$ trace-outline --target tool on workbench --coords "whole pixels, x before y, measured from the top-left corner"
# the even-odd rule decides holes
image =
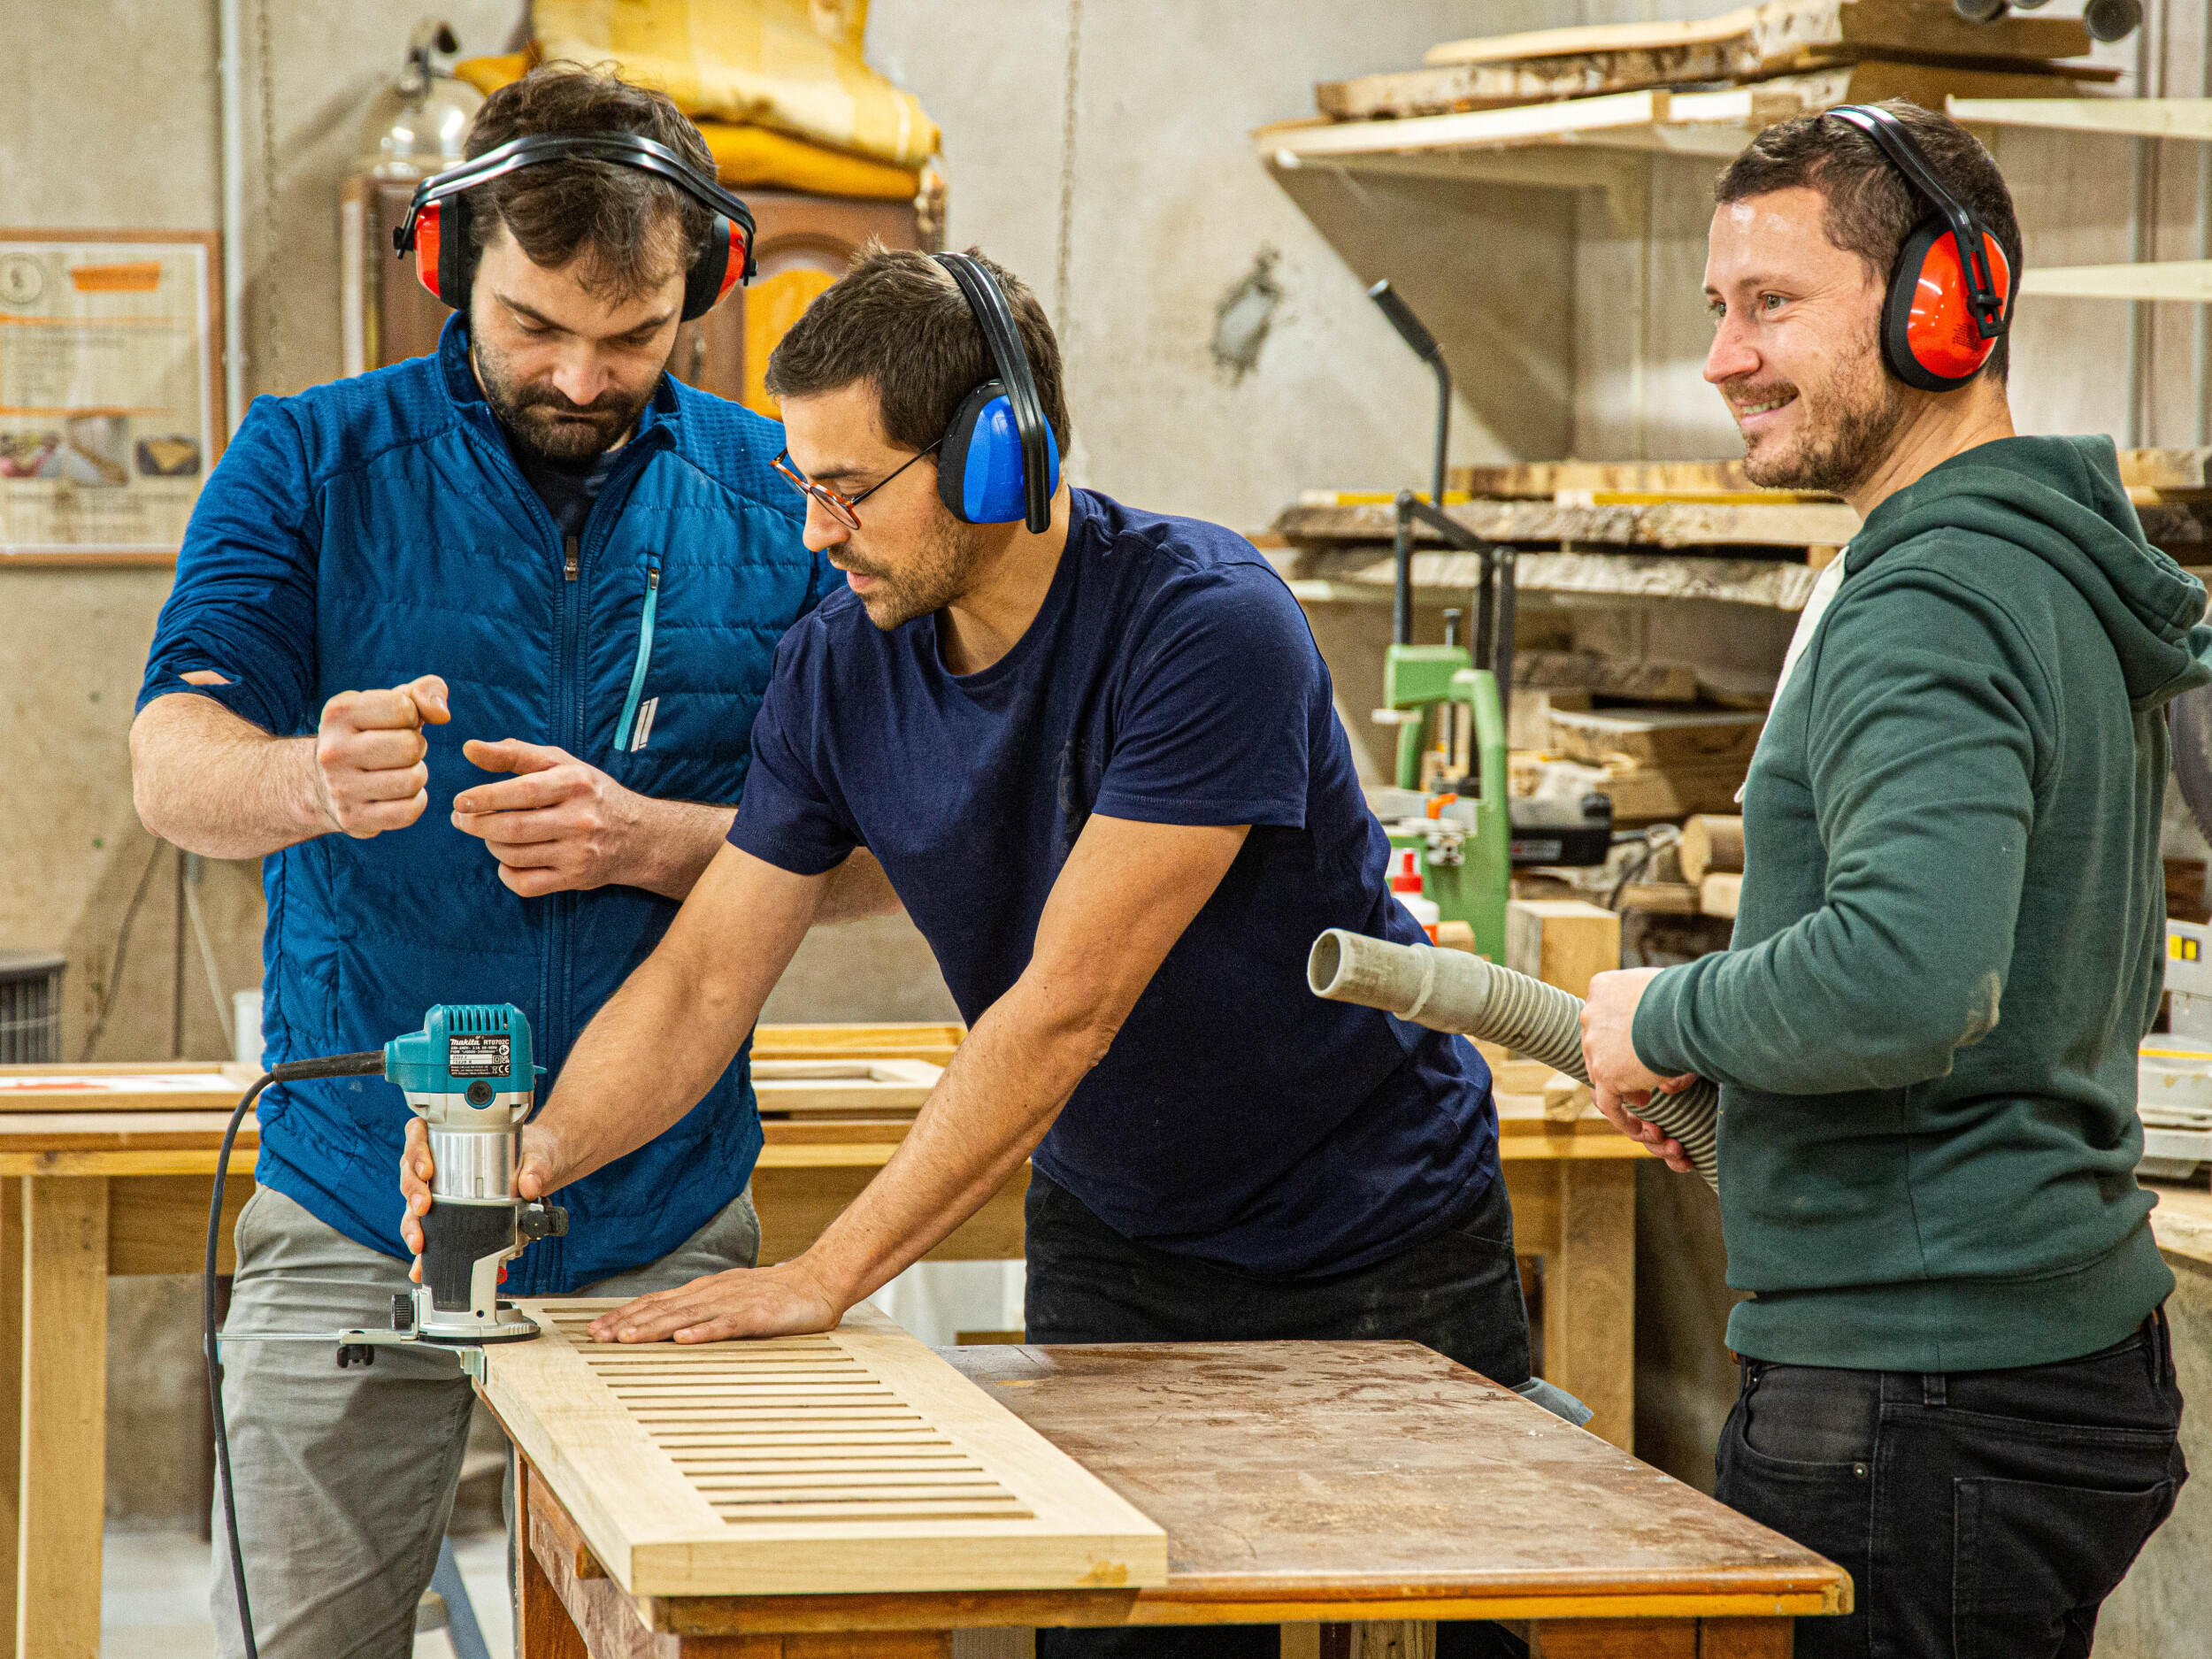
[[[2170,918],[2166,925],[2167,953],[2165,972],[2170,1031],[2144,1037],[2139,1048],[2138,1109],[2144,1128],[2144,1147],[2137,1173],[2159,1179],[2188,1179],[2212,1157],[2212,927]]]
[[[449,1004],[432,1008],[421,1030],[391,1040],[382,1049],[284,1063],[271,1068],[247,1091],[230,1118],[217,1163],[206,1240],[204,1307],[205,1356],[218,1464],[242,1638],[249,1659],[258,1659],[239,1540],[221,1390],[222,1346],[250,1341],[324,1341],[334,1344],[338,1367],[372,1364],[377,1347],[422,1344],[454,1350],[469,1373],[481,1377],[480,1346],[535,1338],[539,1325],[496,1294],[504,1263],[537,1239],[567,1233],[565,1210],[518,1197],[514,1191],[521,1127],[532,1107],[537,1075],[527,1021],[515,1006]],[[425,1238],[420,1283],[395,1299],[390,1329],[219,1333],[216,1315],[218,1250],[228,1161],[244,1116],[271,1082],[380,1075],[402,1089],[411,1108],[426,1121],[434,1166],[432,1210],[420,1219]]]
[[[1332,928],[1318,935],[1309,956],[1308,982],[1315,995],[1377,1008],[1431,1029],[1466,1035],[1516,1049],[1584,1083],[1590,1081],[1583,1062],[1579,1018],[1584,999],[1464,951],[1402,944]],[[1701,1175],[1717,1189],[1717,1087],[1701,1078],[1678,1094],[1655,1092],[1635,1113],[1677,1141]]]
[[[1368,290],[1402,338],[1437,377],[1438,403],[1432,494],[1398,491],[1395,505],[1393,641],[1385,664],[1385,706],[1375,711],[1375,722],[1398,728],[1394,783],[1412,802],[1371,802],[1380,818],[1398,831],[1420,830],[1429,843],[1423,862],[1425,892],[1446,920],[1469,924],[1479,952],[1497,960],[1505,949],[1505,914],[1514,865],[1601,865],[1611,852],[1612,810],[1609,797],[1594,794],[1570,803],[1510,803],[1508,715],[1514,649],[1515,548],[1481,540],[1445,512],[1451,381],[1437,341],[1386,280]],[[1417,524],[1479,559],[1471,644],[1458,643],[1455,613],[1447,611],[1447,641],[1441,645],[1413,643],[1412,556]],[[1442,763],[1424,778],[1425,734],[1433,723],[1441,733]]]

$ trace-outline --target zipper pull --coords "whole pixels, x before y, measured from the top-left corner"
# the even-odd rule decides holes
[[[579,580],[580,569],[580,546],[578,538],[572,534],[565,538],[565,554],[564,576],[565,580],[573,582]]]
[[[657,592],[660,572],[657,565],[648,568],[648,592]]]

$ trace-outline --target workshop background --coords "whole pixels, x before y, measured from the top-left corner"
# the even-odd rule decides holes
[[[1389,733],[1373,725],[1390,623],[1372,531],[1329,516],[1429,479],[1433,382],[1363,291],[1386,276],[1441,342],[1455,384],[1449,460],[1457,470],[1553,461],[1720,462],[1741,450],[1720,400],[1698,375],[1711,330],[1699,290],[1715,157],[1623,152],[1563,187],[1535,168],[1386,170],[1256,142],[1255,129],[1315,115],[1317,84],[1414,68],[1438,42],[1526,29],[1709,15],[1703,0],[879,0],[818,6],[864,28],[866,59],[940,126],[945,246],[978,245],[1027,279],[1053,311],[1068,363],[1074,480],[1148,507],[1215,518],[1256,538],[1299,582],[1366,779],[1388,780]],[[243,160],[243,231],[225,251],[244,273],[244,380],[250,393],[296,391],[342,370],[341,196],[419,19],[414,4],[18,0],[0,76],[0,226],[213,231],[223,227],[223,12],[240,30],[233,111]],[[263,910],[258,864],[182,858],[138,825],[125,737],[167,569],[13,567],[0,558],[0,947],[65,956],[59,1056],[117,1061],[229,1056],[233,993],[258,984]],[[2125,449],[2201,449],[2211,410],[2205,306],[2041,296],[2024,303],[2012,340],[2012,408],[2023,432],[2109,432]],[[2205,258],[2212,144],[2005,127],[1994,145],[2019,206],[2031,268]],[[1727,1302],[1709,1194],[1648,1166],[1638,1183],[1638,1454],[1709,1485],[1709,1449],[1733,1375],[1717,1336]],[[207,1484],[194,1280],[119,1278],[111,1295],[108,1506],[111,1527],[176,1530],[204,1524]],[[1524,649],[1651,671],[1761,707],[1795,618],[1794,606],[1663,584],[1648,598],[1521,599]],[[902,917],[817,931],[767,1008],[771,1021],[956,1019],[926,947]],[[2195,97],[2212,90],[2203,0],[2145,0],[2141,28],[2087,55],[2086,91]],[[532,27],[518,0],[439,0],[463,60],[521,50]],[[2160,1621],[2185,1616],[2131,1580],[2109,1608],[2100,1651],[2157,1653]],[[2212,1400],[2212,1280],[2183,1275],[2184,1386]],[[1659,961],[1726,941],[1726,922],[1661,909],[1625,927]],[[2153,1548],[2182,1562],[2212,1550],[2212,1489],[2200,1480]],[[1417,594],[1420,637],[1438,640],[1451,590],[1440,578]],[[2200,869],[2207,848],[2176,811],[2167,851]],[[1504,473],[1467,472],[1465,486],[1509,495]],[[1678,869],[1610,872],[1678,888]],[[2079,16],[2080,0],[2060,0],[2036,17]]]

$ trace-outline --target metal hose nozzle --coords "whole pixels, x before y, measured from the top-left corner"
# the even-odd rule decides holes
[[[1378,1008],[1428,1028],[1476,1037],[1517,1050],[1586,1084],[1579,1025],[1582,998],[1464,951],[1397,943],[1332,928],[1317,938],[1308,962],[1308,984],[1317,996]],[[1655,1092],[1635,1113],[1677,1141],[1702,1177],[1717,1189],[1717,1088],[1701,1079],[1678,1095]]]

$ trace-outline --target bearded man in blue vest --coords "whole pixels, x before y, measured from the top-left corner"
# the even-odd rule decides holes
[[[781,430],[742,408],[682,388],[665,373],[695,259],[718,223],[693,197],[645,171],[570,158],[529,166],[470,191],[460,304],[436,355],[252,407],[196,508],[152,648],[132,738],[135,798],[150,830],[204,856],[265,858],[264,1035],[269,1062],[378,1048],[442,1002],[517,1003],[553,1074],[591,1014],[649,952],[728,833],[750,764],[749,734],[780,636],[841,580],[802,543],[803,503],[772,471]],[[336,1371],[320,1346],[249,1342],[227,1348],[226,1403],[241,1536],[261,1647],[270,1654],[406,1653],[461,1470],[472,1394],[450,1355],[390,1349],[373,1370]],[[237,1221],[233,1333],[381,1325],[409,1278],[390,1174],[410,1112],[396,1087],[373,1079],[272,1086],[261,1097],[257,1188]],[[759,1234],[747,1185],[762,1140],[743,1052],[680,1123],[565,1193],[572,1230],[518,1258],[508,1293],[634,1294],[754,1262]],[[654,141],[711,180],[707,147],[669,100],[598,73],[541,69],[488,99],[469,137],[471,157],[519,136],[630,134]],[[895,904],[865,855],[840,872],[839,917]],[[211,1605],[225,1648],[241,1651],[219,1510]]]

